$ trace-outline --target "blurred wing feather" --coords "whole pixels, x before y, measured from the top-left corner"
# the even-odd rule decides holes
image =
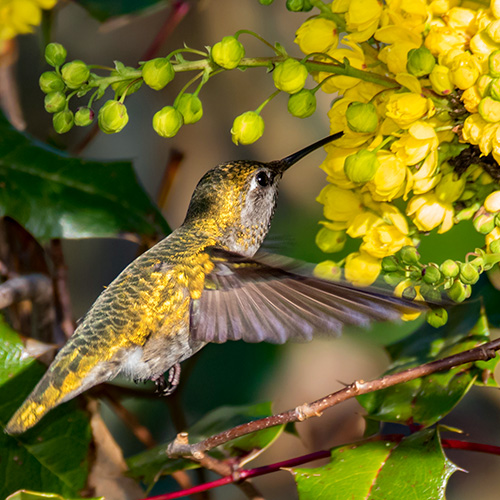
[[[344,325],[368,326],[372,321],[396,320],[405,312],[423,310],[424,306],[389,295],[390,291],[383,292],[370,289],[356,289],[346,283],[331,282],[308,275],[303,266],[295,261],[270,256],[252,259],[214,247],[207,249],[215,265],[213,270],[206,277],[205,289],[199,299],[191,302],[191,333],[195,340],[220,343],[230,340],[244,340],[248,342],[260,342],[283,343],[289,340],[308,341],[317,333],[339,335]]]

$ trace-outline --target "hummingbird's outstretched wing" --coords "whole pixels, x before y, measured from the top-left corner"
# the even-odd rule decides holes
[[[391,296],[389,292],[384,293],[370,288],[358,289],[343,283],[327,281],[302,273],[302,267],[294,260],[271,256],[253,259],[214,247],[206,250],[210,255],[215,268],[206,276],[204,290],[200,298],[191,302],[190,330],[194,339],[202,341],[220,343],[230,340],[244,340],[248,342],[260,342],[283,343],[289,340],[308,341],[316,333],[339,335],[344,324],[366,326],[372,321],[397,320],[405,313],[425,310],[424,305]]]

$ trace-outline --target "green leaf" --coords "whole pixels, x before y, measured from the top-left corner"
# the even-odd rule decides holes
[[[396,422],[406,424],[418,423],[425,426],[429,426],[440,420],[454,408],[474,384],[497,386],[492,376],[499,357],[498,356],[487,362],[478,362],[460,366],[448,371],[437,373],[375,392],[358,397],[359,401],[368,413],[367,418],[387,422]],[[425,325],[409,337],[387,348],[393,362],[386,373],[394,373],[473,348],[490,340],[490,335],[486,314],[479,311],[479,303],[468,303],[455,307],[447,325],[438,329]]]
[[[90,15],[99,21],[103,22],[112,17],[134,14],[138,14],[147,10],[157,5],[163,9],[166,5],[165,0],[143,0],[139,1],[135,0],[76,0],[76,2],[89,12]]]
[[[24,490],[19,490],[5,499],[8,500],[79,500],[75,498],[64,497],[60,495],[51,493],[46,493]],[[104,500],[104,497],[96,497],[86,500]]]
[[[0,327],[0,364],[2,368],[0,376],[0,445],[0,498],[4,498],[17,491],[26,489],[40,491],[48,491],[70,497],[75,497],[86,484],[88,471],[88,456],[91,437],[89,421],[86,413],[78,409],[76,401],[64,404],[54,410],[34,428],[19,436],[9,436],[2,430],[12,414],[20,405],[44,372],[44,368],[32,358],[27,355],[23,344],[15,332],[2,323]]]
[[[335,448],[331,451],[331,460],[329,464],[315,468],[297,468],[292,470],[297,486],[300,500],[395,500],[414,499],[437,500],[445,498],[445,489],[449,478],[458,468],[446,458],[443,452],[438,434],[435,429],[426,429],[402,439],[399,443],[388,441],[367,441]]]
[[[220,407],[206,415],[188,430],[188,434],[190,443],[196,443],[225,430],[244,423],[271,415],[271,403],[267,402],[253,405],[225,407]],[[127,463],[129,468],[128,475],[143,480],[147,485],[151,485],[162,475],[167,475],[179,470],[198,468],[197,464],[189,460],[168,458],[165,453],[166,445],[162,445],[127,459]],[[253,459],[272,443],[283,432],[285,426],[281,425],[249,434],[231,441],[209,452],[213,456],[220,459],[230,457],[238,457],[241,464]]]
[[[113,237],[122,232],[131,232],[143,234],[169,233],[168,225],[138,182],[130,162],[100,162],[71,157],[66,154],[14,129],[0,112],[0,216],[10,216],[21,224],[39,240],[43,241],[53,238]]]

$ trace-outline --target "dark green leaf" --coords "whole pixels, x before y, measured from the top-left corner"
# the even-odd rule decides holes
[[[453,409],[474,383],[496,386],[492,374],[499,359],[498,356],[489,361],[463,365],[448,371],[438,373],[379,391],[361,396],[357,399],[368,412],[368,418],[389,422],[397,422],[406,424],[417,423],[427,426],[437,422]],[[470,302],[454,308],[447,325],[438,329],[425,325],[407,339],[387,347],[393,362],[386,373],[397,372],[470,349],[490,340],[486,315],[479,311],[479,304]]]
[[[88,472],[88,455],[91,436],[89,421],[86,413],[78,409],[76,401],[64,404],[54,410],[34,428],[19,436],[9,436],[3,432],[3,428],[10,417],[28,394],[44,372],[44,368],[32,358],[27,357],[23,344],[17,334],[3,324],[0,327],[0,344],[2,348],[0,355],[0,365],[5,367],[2,373],[0,383],[0,456],[0,499],[24,488],[37,491],[48,491],[66,496],[77,496],[79,491],[85,486]]]
[[[10,216],[22,225],[37,238],[42,241],[54,238],[114,237],[123,231],[144,234],[168,233],[169,229],[163,218],[138,182],[130,162],[100,162],[71,157],[28,136],[15,130],[0,112],[0,216]]]
[[[244,423],[271,415],[271,402],[245,406],[222,407],[215,410],[205,416],[188,430],[189,441],[193,443],[198,442],[215,434]],[[178,470],[197,468],[197,464],[188,460],[168,458],[165,453],[166,444],[132,457],[127,460],[130,476],[142,479],[148,486],[162,475],[166,475]],[[241,464],[254,458],[277,438],[284,429],[284,425],[258,431],[231,441],[211,451],[210,454],[218,458],[222,458],[230,456],[239,458]]]
[[[442,450],[438,434],[435,429],[427,429],[402,439],[399,443],[388,441],[370,441],[339,447],[332,450],[330,464],[315,468],[297,468],[292,470],[297,486],[300,500],[395,500],[414,499],[437,500],[445,498],[445,490],[448,479],[458,468],[446,458]]]
[[[97,20],[102,22],[108,20],[109,18],[132,14],[138,14],[158,4],[159,7],[168,6],[170,2],[163,0],[88,0],[76,0],[78,4],[79,4],[91,14]]]

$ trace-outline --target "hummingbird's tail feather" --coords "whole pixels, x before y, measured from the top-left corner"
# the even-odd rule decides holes
[[[48,411],[83,392],[91,387],[115,377],[114,370],[109,366],[104,366],[88,359],[83,367],[81,363],[77,369],[70,364],[64,356],[58,355],[53,363],[18,410],[13,415],[5,428],[5,432],[9,434],[20,434],[37,424]]]

